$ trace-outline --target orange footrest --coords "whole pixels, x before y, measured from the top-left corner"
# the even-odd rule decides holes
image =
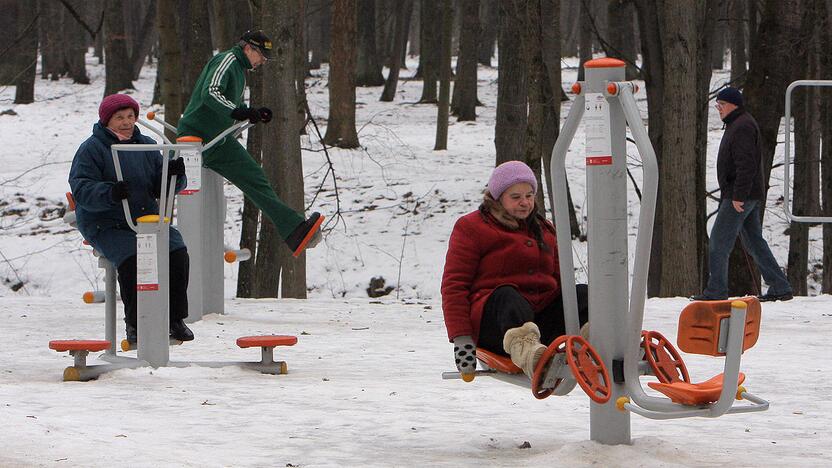
[[[722,391],[723,383],[723,374],[720,374],[704,382],[693,384],[679,381],[671,383],[649,382],[649,387],[662,393],[669,397],[672,402],[687,405],[701,405],[713,403],[718,400]],[[743,384],[745,377],[744,373],[739,373],[738,384]]]
[[[257,347],[291,346],[295,345],[297,342],[297,336],[281,335],[263,335],[261,336],[250,336],[238,338],[236,342],[238,346],[242,348]]]
[[[500,372],[508,374],[519,374],[523,371],[511,361],[509,357],[500,355],[481,348],[477,348],[476,352],[478,360],[482,361],[486,365],[491,368]]]
[[[110,341],[106,340],[54,340],[49,342],[49,348],[59,352],[70,351],[87,351],[94,352],[106,350],[110,347]]]

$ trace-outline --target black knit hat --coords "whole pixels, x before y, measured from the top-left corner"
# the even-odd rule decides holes
[[[242,35],[240,40],[258,49],[267,59],[271,58],[272,45],[271,41],[262,30],[251,30],[246,32]]]
[[[736,88],[731,87],[727,87],[718,92],[716,100],[731,103],[741,108],[743,104],[743,97],[740,91]]]

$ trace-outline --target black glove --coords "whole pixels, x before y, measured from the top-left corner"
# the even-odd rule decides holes
[[[240,121],[244,120],[248,120],[252,123],[258,123],[261,119],[261,115],[259,110],[251,108],[245,108],[241,107],[233,110],[230,115],[234,119]]]
[[[186,174],[184,161],[181,157],[176,159],[169,161],[168,168],[168,177],[170,178],[173,176],[185,176]]]
[[[118,204],[122,200],[128,198],[129,194],[129,184],[125,181],[118,181],[112,186],[110,195],[113,201]]]
[[[265,107],[261,107],[257,109],[258,114],[259,112],[260,119],[263,123],[267,123],[271,121],[273,116],[273,112],[269,108]]]

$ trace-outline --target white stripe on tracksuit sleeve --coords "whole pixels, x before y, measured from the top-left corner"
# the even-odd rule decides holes
[[[234,111],[235,107],[234,104],[230,101],[221,93],[220,86],[223,76],[231,64],[236,58],[232,53],[228,53],[222,61],[215,72],[210,82],[208,89],[208,94],[222,105]]]

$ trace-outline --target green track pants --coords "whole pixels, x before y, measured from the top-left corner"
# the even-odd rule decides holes
[[[236,139],[227,137],[224,142],[204,153],[203,164],[221,175],[238,187],[272,222],[280,235],[284,240],[290,235],[292,231],[304,221],[304,217],[290,208],[279,199],[270,184],[264,172],[260,166]]]

